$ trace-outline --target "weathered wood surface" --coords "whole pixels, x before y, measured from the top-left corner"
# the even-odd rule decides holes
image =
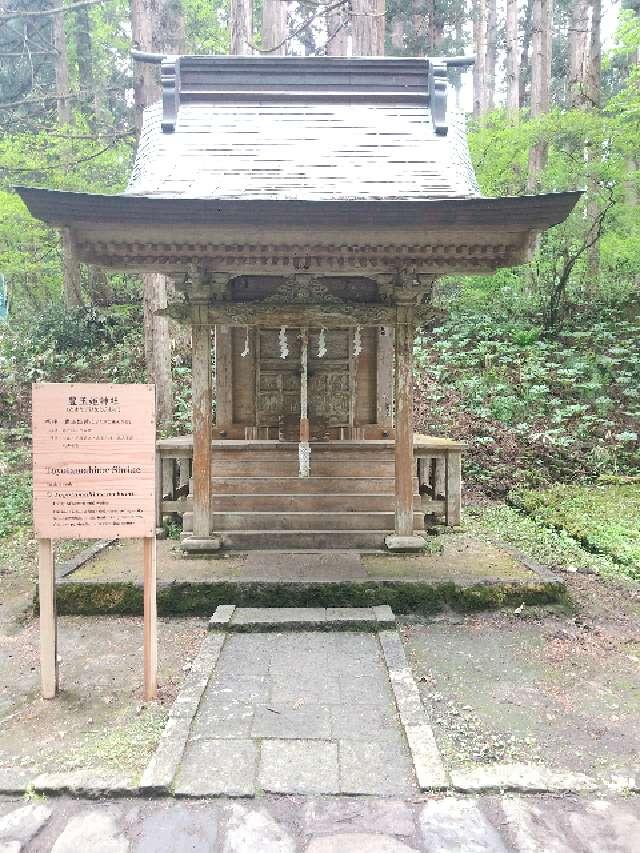
[[[156,536],[144,538],[143,543],[143,659],[144,675],[144,701],[154,701],[157,697],[157,611],[156,594],[157,580],[156,557]]]
[[[215,355],[216,427],[222,427],[233,422],[233,384],[232,331],[231,326],[218,324],[215,328]]]
[[[40,538],[38,542],[39,564],[39,614],[40,636],[41,696],[46,699],[54,699],[58,691],[57,632],[55,563],[53,545],[51,538]]]
[[[414,469],[412,420],[413,398],[413,344],[415,332],[413,317],[408,309],[398,308],[398,314],[395,330],[395,389],[396,427],[395,455],[396,509],[396,535],[406,537],[413,537],[413,487]]]
[[[207,322],[202,322],[202,306],[194,306],[192,332],[192,411],[193,433],[193,500],[194,508],[193,524],[194,536],[207,538],[211,531],[211,469],[212,423],[211,396],[212,387],[211,366],[211,328]]]

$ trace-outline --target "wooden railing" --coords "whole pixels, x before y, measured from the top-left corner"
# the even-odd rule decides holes
[[[461,455],[466,444],[448,439],[415,434],[413,451],[416,462],[421,506],[426,515],[433,516],[435,520],[450,526],[459,525],[461,518]],[[192,512],[191,474],[192,464],[192,436],[184,436],[157,441],[156,486],[156,500],[157,526],[161,527],[164,516]]]

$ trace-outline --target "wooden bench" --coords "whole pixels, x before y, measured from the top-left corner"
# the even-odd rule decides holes
[[[426,515],[432,515],[449,526],[460,525],[461,517],[461,455],[466,446],[464,442],[414,433],[414,457],[417,462],[418,481],[422,507]]]

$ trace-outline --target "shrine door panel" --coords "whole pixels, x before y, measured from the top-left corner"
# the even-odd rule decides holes
[[[308,414],[312,439],[337,438],[341,436],[340,427],[348,427],[351,423],[352,401],[351,360],[350,354],[352,334],[350,329],[324,329],[324,345],[321,349],[321,329],[311,329],[309,333],[308,364]]]
[[[299,329],[286,329],[286,341],[288,352],[286,358],[282,358],[279,329],[270,329],[260,328],[257,332],[256,409],[256,421],[258,427],[280,428],[283,438],[296,441],[299,431],[300,405],[300,378],[301,374]]]

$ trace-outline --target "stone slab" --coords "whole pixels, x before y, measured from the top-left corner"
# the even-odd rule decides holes
[[[258,782],[259,789],[269,793],[292,794],[334,794],[339,791],[338,756],[336,744],[328,741],[310,740],[266,740],[262,742]]]
[[[219,605],[209,621],[209,630],[224,630],[228,625],[235,611],[236,607],[235,605]]]
[[[306,835],[315,835],[336,833],[347,828],[351,831],[407,836],[413,836],[415,832],[415,823],[412,810],[406,803],[396,800],[379,799],[345,798],[338,799],[318,798],[307,802],[304,807],[304,829]]]
[[[136,796],[139,792],[138,787],[128,775],[116,772],[111,773],[104,771],[89,769],[79,769],[71,771],[41,773],[32,780],[33,790],[40,794],[80,796],[90,798]]]
[[[419,853],[414,846],[410,847],[405,843],[393,838],[370,833],[359,833],[350,832],[313,839],[306,849],[306,853],[348,853],[387,853]]]
[[[228,740],[218,739],[191,741],[187,744],[175,784],[175,794],[179,797],[201,797],[222,795],[233,796],[251,796],[255,794],[256,771],[258,750],[256,742],[250,739]]]
[[[297,853],[298,848],[291,834],[263,808],[252,808],[239,804],[233,804],[228,810],[228,818],[225,841],[221,853]]]
[[[331,715],[329,707],[310,703],[296,705],[271,703],[267,705],[256,705],[251,731],[252,737],[260,739],[265,738],[288,739],[329,739],[331,735]]]
[[[13,794],[22,794],[30,784],[35,774],[33,770],[28,770],[23,768],[3,767],[0,770],[0,794],[12,795]]]
[[[218,816],[209,805],[206,811],[179,803],[171,805],[170,809],[155,811],[145,817],[132,849],[132,853],[210,853],[218,848]]]
[[[340,783],[341,793],[355,795],[400,796],[411,796],[415,785],[411,760],[402,750],[401,739],[392,735],[373,741],[344,739],[339,741]]]
[[[422,807],[419,818],[421,831],[426,850],[430,853],[452,853],[452,851],[464,851],[464,853],[508,853],[509,849],[498,832],[484,815],[480,807],[475,801],[456,798],[445,798],[428,802]]]
[[[79,851],[100,851],[100,853],[129,853],[130,844],[128,840],[121,830],[115,816],[108,810],[101,808],[100,810],[94,809],[82,813],[71,818],[51,849],[51,853],[79,853]]]
[[[0,842],[18,842],[26,845],[42,829],[52,816],[52,811],[45,803],[28,803],[0,817]]]
[[[397,536],[394,535],[385,537],[385,546],[389,551],[398,552],[419,552],[425,549],[426,545],[425,539],[420,536]]]
[[[419,787],[423,791],[433,790],[431,791],[443,790],[448,787],[448,778],[430,725],[426,722],[416,725],[405,725],[405,730],[413,761],[414,768]]]
[[[585,792],[597,790],[598,784],[595,779],[584,774],[558,770],[534,764],[515,763],[490,765],[466,769],[452,769],[450,773],[451,785],[455,790],[468,793],[505,791],[530,793],[535,792]]]

